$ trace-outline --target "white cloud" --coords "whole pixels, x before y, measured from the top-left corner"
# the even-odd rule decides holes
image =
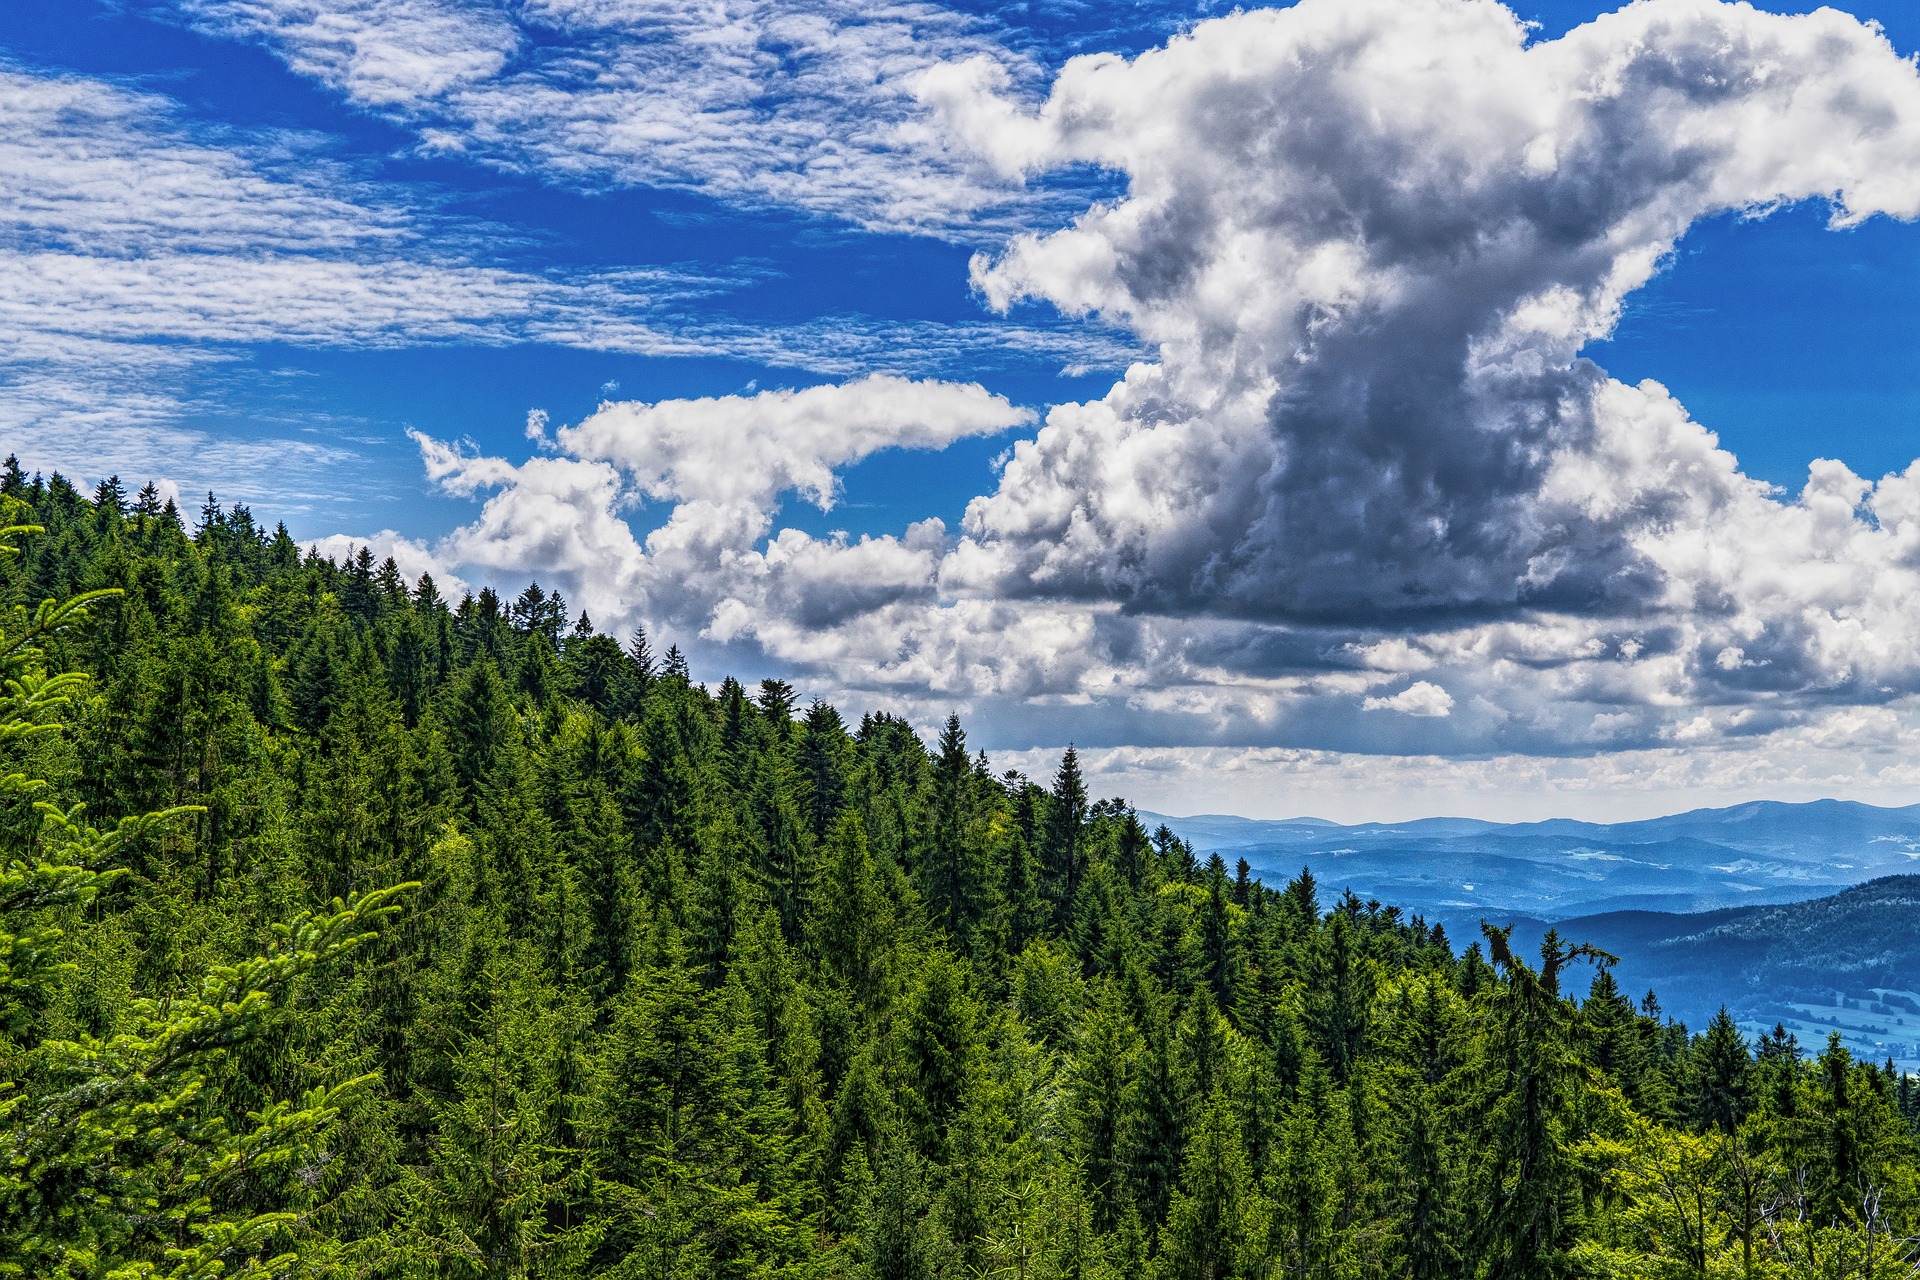
[[[395,211],[369,202],[337,168],[284,134],[240,149],[195,140],[178,125],[167,100],[82,77],[30,73],[0,64],[0,113],[9,123],[0,140],[0,198],[10,247],[116,258],[186,250],[202,252],[307,251],[388,243],[405,237],[402,217]]]
[[[1450,715],[1453,707],[1453,699],[1445,689],[1428,681],[1417,681],[1393,695],[1367,697],[1362,702],[1363,711],[1388,710],[1411,716],[1442,717]]]
[[[513,6],[440,0],[358,0],[323,6],[308,0],[176,0],[201,30],[264,43],[294,70],[417,129],[425,148],[457,152],[566,185],[616,184],[691,188],[735,202],[811,209],[868,223],[957,229],[1019,192],[929,129],[916,91],[920,78],[943,60],[979,54],[1031,72],[1030,66],[994,41],[990,24],[953,9],[917,0],[734,0],[704,5],[641,0],[530,0]]]
[[[376,565],[390,558],[403,579],[411,586],[423,575],[432,575],[437,590],[443,598],[457,599],[468,590],[468,583],[424,542],[387,529],[365,537],[332,535],[302,543],[302,551],[312,551],[339,564],[349,563],[363,547],[370,552]]]
[[[1090,164],[1124,177],[1125,191],[1051,234],[1023,234],[975,264],[974,282],[996,306],[1032,298],[1131,332],[1153,351],[1098,401],[1055,406],[1036,436],[1015,442],[994,490],[970,504],[958,539],[936,521],[894,538],[823,538],[775,526],[780,493],[832,500],[834,471],[887,442],[926,447],[1019,421],[967,388],[819,391],[834,412],[801,413],[810,396],[613,408],[554,436],[554,454],[516,465],[423,443],[431,473],[452,490],[487,496],[480,517],[437,550],[490,573],[563,573],[596,614],[695,630],[708,644],[921,714],[963,701],[1006,738],[1060,735],[1219,747],[1382,752],[1392,757],[1643,759],[1675,776],[1669,752],[1834,741],[1838,714],[1907,705],[1920,679],[1920,468],[1871,483],[1825,461],[1791,498],[1758,483],[1658,384],[1622,385],[1579,356],[1698,219],[1823,198],[1838,223],[1920,213],[1920,77],[1877,30],[1830,10],[1789,18],[1710,0],[1647,0],[1547,42],[1488,0],[1305,0],[1214,20],[1137,59],[1093,56],[1068,63],[1043,102],[1024,99],[999,65],[961,59],[912,81],[926,105],[1008,181]],[[684,118],[662,122],[659,103],[569,98],[535,54],[393,109],[458,125],[446,142],[598,175],[647,156],[670,182],[708,183],[728,154],[728,75],[758,84],[772,9],[748,8],[740,22],[668,17],[663,49],[710,36]],[[893,144],[847,152],[847,186],[827,186],[787,127],[845,129],[845,14],[800,8],[814,19],[822,114],[773,114],[766,143],[803,161],[732,190],[846,212],[893,190]],[[580,66],[599,70],[628,56],[635,5],[527,9],[605,46]],[[615,101],[639,130],[629,144],[577,114]],[[628,523],[644,499],[670,508],[643,541]]]
[[[92,79],[32,73],[0,66],[0,106],[10,125],[0,140],[0,425],[30,464],[96,477],[112,469],[258,495],[273,489],[285,500],[320,490],[345,452],[289,437],[216,441],[180,423],[194,409],[187,385],[236,357],[239,344],[279,342],[317,346],[393,346],[426,342],[502,342],[610,327],[624,345],[668,351],[711,348],[652,331],[643,317],[655,292],[674,296],[686,283],[664,277],[578,287],[558,279],[463,262],[457,249],[428,247],[424,233],[446,231],[387,193],[356,182],[306,140],[279,135],[209,139],[182,122],[168,100]]]
[[[1705,806],[1729,805],[1757,799],[1804,801],[1839,796],[1892,806],[1920,802],[1920,771],[1912,751],[1920,734],[1920,710],[1909,699],[1896,708],[1874,708],[1874,731],[1864,735],[1853,722],[1859,711],[1834,711],[1813,725],[1759,737],[1625,750],[1585,758],[1506,753],[1468,758],[1431,754],[1371,754],[1306,748],[1078,746],[1082,766],[1095,795],[1122,795],[1141,807],[1172,814],[1227,812],[1267,818],[1313,816],[1344,822],[1395,821],[1441,814],[1514,822],[1569,817],[1595,821],[1630,821]],[[1039,779],[1049,777],[1065,744],[1064,738],[1047,738],[1045,747],[990,753],[995,769],[1015,768]]]
[[[1043,331],[995,322],[943,325],[828,315],[782,329],[727,321],[688,306],[751,279],[750,268],[551,271],[486,262],[487,237],[394,189],[358,180],[313,137],[215,132],[184,120],[170,100],[95,79],[35,73],[0,65],[0,109],[10,125],[0,140],[0,430],[28,464],[96,478],[112,470],[141,477],[173,475],[190,488],[216,484],[229,496],[276,494],[283,503],[326,500],[346,451],[284,434],[218,439],[183,423],[225,408],[203,402],[210,373],[244,377],[254,343],[352,349],[537,343],[648,355],[728,355],[844,376],[891,367],[937,372],[973,362],[985,351],[1044,351],[1064,362],[1122,362],[1129,346],[1109,334]],[[373,48],[353,23],[378,27],[404,5],[301,11],[308,26],[335,32],[341,49],[365,47],[367,65],[399,78],[408,59]]]
[[[1069,62],[1037,114],[1018,114],[993,98],[948,109],[991,155],[1026,168],[1092,162],[1125,172],[1129,194],[1053,234],[1020,236],[998,259],[976,261],[976,283],[998,305],[1028,296],[1128,325],[1161,351],[1098,403],[1059,407],[1037,440],[1017,447],[998,491],[970,509],[966,532],[995,548],[996,589],[1123,599],[1147,610],[1218,612],[1268,620],[1371,619],[1438,611],[1637,608],[1656,574],[1634,538],[1698,505],[1697,485],[1739,502],[1739,477],[1699,427],[1634,398],[1577,357],[1697,218],[1813,197],[1835,198],[1840,221],[1920,210],[1920,81],[1877,32],[1833,11],[1789,19],[1699,0],[1651,0],[1535,45],[1509,10],[1475,0],[1308,0],[1218,20],[1132,61],[1096,56]]]
[[[1124,173],[1128,194],[975,264],[975,283],[999,306],[1024,296],[1123,325],[1157,348],[1100,401],[1053,408],[1037,438],[1017,440],[994,492],[972,501],[961,536],[831,542],[771,526],[774,488],[830,495],[834,451],[726,469],[727,450],[754,430],[640,430],[644,417],[612,412],[561,437],[586,477],[558,499],[540,471],[541,503],[579,502],[585,529],[623,501],[610,461],[673,512],[646,544],[648,616],[699,621],[708,637],[909,702],[968,696],[1007,723],[1033,723],[1029,709],[1168,741],[1345,745],[1383,750],[1623,750],[1690,736],[1753,737],[1809,723],[1829,704],[1875,704],[1919,687],[1920,472],[1869,484],[1824,461],[1792,502],[1756,483],[1656,384],[1624,387],[1578,357],[1697,218],[1818,197],[1834,201],[1837,222],[1920,211],[1920,76],[1873,30],[1838,12],[1786,17],[1700,0],[1648,0],[1556,40],[1531,43],[1511,12],[1479,0],[1307,0],[1208,22],[1140,59],[1075,58],[1036,110],[1000,96],[1007,79],[973,60],[925,80],[925,96],[984,156],[1012,172],[1091,162]],[[623,423],[643,442],[626,452],[600,433]]]
[[[347,92],[358,101],[375,106],[402,105],[487,80],[501,72],[521,46],[521,35],[501,5],[444,3],[430,0],[200,0],[189,8],[210,27],[253,33],[270,42],[297,72]]]
[[[884,448],[940,449],[961,438],[999,432],[1032,421],[1032,414],[979,387],[877,375],[841,384],[704,399],[608,403],[588,419],[558,433],[559,446],[577,456],[603,458],[618,464],[651,499],[765,506],[780,492],[797,491],[824,510],[831,508],[837,489],[835,470]]]
[[[1791,19],[1706,0],[1652,0],[1535,44],[1509,10],[1474,0],[1307,0],[1210,22],[1140,58],[1088,57],[1069,63],[1037,110],[1010,100],[984,63],[954,65],[928,81],[928,98],[981,153],[1011,173],[1089,162],[1125,173],[1127,196],[975,263],[975,283],[999,306],[1027,296],[1129,326],[1159,349],[1097,403],[1056,407],[1036,439],[1016,444],[997,491],[974,501],[944,580],[953,592],[1124,603],[1135,616],[1207,617],[1223,683],[1244,685],[1303,660],[1312,636],[1404,673],[1436,669],[1505,717],[1465,716],[1498,740],[1567,745],[1653,738],[1689,702],[1751,702],[1759,719],[1799,716],[1823,700],[1876,700],[1916,686],[1913,480],[1865,481],[1823,462],[1798,500],[1780,503],[1656,384],[1624,387],[1578,356],[1698,218],[1813,198],[1833,201],[1835,224],[1920,212],[1920,79],[1877,30],[1830,10]]]
[[[1030,421],[1030,413],[977,386],[874,375],[837,385],[710,398],[604,404],[583,422],[554,432],[551,455],[519,463],[475,455],[414,432],[430,479],[454,495],[487,495],[478,520],[455,531],[435,549],[445,561],[499,576],[533,573],[559,583],[597,618],[618,625],[644,617],[707,633],[720,642],[756,635],[764,624],[784,635],[795,621],[816,626],[930,592],[946,537],[937,519],[896,538],[822,540],[788,529],[762,548],[783,495],[795,492],[826,511],[838,492],[834,470],[887,448],[938,449],[965,437],[995,434]],[[627,518],[648,501],[668,504],[666,519],[641,544]]]

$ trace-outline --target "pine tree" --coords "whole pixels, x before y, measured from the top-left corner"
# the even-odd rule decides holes
[[[920,1159],[904,1136],[890,1133],[881,1146],[874,1191],[862,1231],[867,1280],[931,1280],[922,1231],[924,1190]]]
[[[1136,1085],[1124,1131],[1126,1159],[1130,1182],[1142,1222],[1154,1227],[1165,1219],[1186,1141],[1183,1093],[1177,1074],[1173,1037],[1162,998],[1144,990],[1134,1002],[1142,1041]],[[1137,989],[1145,985],[1136,969],[1128,976]]]
[[[1540,969],[1532,969],[1511,953],[1507,931],[1482,925],[1493,961],[1503,978],[1492,994],[1491,1024],[1470,1105],[1481,1118],[1475,1182],[1470,1192],[1479,1208],[1472,1246],[1485,1261],[1490,1276],[1530,1280],[1567,1274],[1576,1198],[1571,1159],[1570,1117],[1577,1100],[1581,1071],[1573,1050],[1571,1008],[1559,995],[1559,977],[1566,964],[1581,958],[1611,962],[1611,958],[1584,945],[1567,948],[1551,929],[1542,945]]]
[[[804,811],[809,829],[816,843],[823,844],[834,827],[846,798],[848,783],[848,766],[844,725],[837,711],[827,703],[817,700],[808,707],[798,751],[797,770]]]
[[[224,521],[221,505],[217,502],[214,493],[209,490],[200,512],[198,526],[194,535],[195,541],[203,547],[210,547],[215,545],[223,527]],[[55,480],[60,479],[56,473]]]
[[[965,739],[957,715],[950,714],[941,734],[934,772],[933,843],[927,862],[927,898],[930,914],[957,938],[966,939],[974,922],[972,892],[975,876],[969,863],[975,848],[973,774]]]
[[[1232,1110],[1224,1097],[1216,1094],[1201,1111],[1169,1211],[1162,1248],[1164,1274],[1176,1280],[1238,1280],[1259,1274],[1265,1214],[1245,1156]]]
[[[1237,947],[1227,908],[1228,894],[1223,874],[1217,869],[1209,876],[1207,898],[1200,915],[1200,979],[1210,987],[1216,1008],[1231,1009],[1236,1005],[1238,969]]]
[[[1308,993],[1308,1024],[1314,1036],[1315,1045],[1336,1081],[1343,1082],[1350,1078],[1364,1052],[1376,982],[1374,963],[1360,949],[1360,940],[1347,915],[1335,911],[1324,929],[1314,931],[1311,942],[1304,945]],[[1312,883],[1304,874],[1301,881],[1305,895],[1312,895]]]
[[[362,627],[370,626],[379,619],[382,603],[375,578],[375,570],[370,549],[362,545],[350,559],[344,576],[340,598],[341,609],[349,620]]]
[[[816,943],[825,961],[843,984],[867,1001],[876,997],[884,980],[883,961],[891,930],[892,913],[868,845],[864,825],[857,813],[848,810],[838,820],[827,851],[821,910],[817,917]]]
[[[1713,1127],[1729,1135],[1734,1133],[1749,1107],[1749,1080],[1751,1057],[1746,1042],[1723,1005],[1711,1021],[1694,1054],[1689,1106],[1696,1124]]]
[[[921,1152],[936,1163],[945,1162],[950,1127],[960,1110],[973,1072],[977,1070],[979,1007],[969,990],[964,962],[938,950],[925,956],[907,1005],[902,1050],[911,1087],[904,1100],[910,1129]]]
[[[617,1016],[603,1051],[594,1123],[604,1195],[617,1207],[597,1256],[600,1265],[638,1268],[640,1274],[750,1276],[768,1262],[792,1261],[803,1243],[791,1138],[792,1122],[778,1098],[743,989],[733,985],[719,1001],[704,994],[671,942],[663,965],[636,976],[633,996]]]
[[[688,666],[677,645],[670,646],[662,667],[662,677],[669,681],[682,685],[688,684],[691,678]]]
[[[1125,1211],[1127,1174],[1124,1126],[1134,1108],[1135,1072],[1141,1043],[1116,982],[1099,982],[1093,1008],[1080,1034],[1070,1087],[1082,1165],[1093,1202],[1096,1230],[1112,1231]]]
[[[76,971],[60,921],[98,898],[126,873],[114,865],[131,845],[178,825],[186,809],[143,814],[100,828],[81,820],[81,808],[43,801],[28,828],[10,833],[0,865],[0,953],[10,960],[0,979],[0,1054],[15,1082],[0,1086],[0,1124],[9,1161],[0,1174],[0,1268],[22,1275],[147,1274],[165,1264],[177,1275],[210,1274],[233,1261],[285,1269],[296,1257],[284,1249],[293,1220],[283,1171],[323,1142],[347,1099],[372,1081],[361,1075],[309,1088],[299,1106],[269,1098],[234,1125],[218,1111],[208,1085],[225,1059],[268,1031],[276,1004],[366,942],[405,886],[361,896],[319,914],[303,912],[274,931],[266,954],[211,967],[176,1000],[139,1000],[117,1015],[111,1037],[49,1035],[41,1017]],[[0,634],[0,671],[9,693],[0,703],[0,742],[14,749],[62,731],[58,717],[84,683],[78,672],[48,673],[41,646],[118,592],[103,590],[17,614]],[[49,784],[22,771],[0,776],[0,803],[45,797]],[[33,531],[17,527],[0,532],[0,561],[18,555],[11,539]]]
[[[1084,869],[1084,829],[1087,817],[1088,800],[1075,749],[1069,745],[1056,773],[1047,813],[1046,834],[1042,860],[1048,877],[1050,892],[1058,910],[1070,912]]]
[[[157,487],[149,480],[138,492],[133,512],[134,516],[142,521],[155,520],[160,516],[161,502]]]
[[[627,651],[636,678],[638,699],[643,702],[653,682],[659,675],[648,638],[644,629],[636,626]],[[637,702],[635,712],[639,709]]]
[[[1609,966],[1598,967],[1581,1011],[1591,1045],[1592,1065],[1612,1078],[1628,1099],[1650,1114],[1661,1114],[1651,1106],[1649,1063],[1645,1038],[1632,1002],[1621,993]]]
[[[1338,1243],[1336,1233],[1340,1201],[1333,1118],[1335,1092],[1317,1059],[1309,1055],[1296,1096],[1285,1111],[1266,1192],[1272,1205],[1268,1249],[1283,1275],[1306,1276],[1330,1274]]]
[[[404,723],[410,729],[416,727],[426,707],[431,685],[425,630],[417,615],[410,610],[401,614],[394,632],[388,659],[388,681],[397,700]]]
[[[794,727],[793,720],[796,698],[793,687],[785,681],[769,678],[760,681],[756,705],[762,716],[775,731],[778,739],[783,743],[791,736]]]
[[[402,1255],[414,1270],[441,1269],[452,1274],[487,1278],[550,1274],[581,1262],[594,1246],[594,1229],[568,1225],[563,1210],[582,1153],[565,1145],[562,1131],[571,1103],[562,1086],[562,1048],[572,1038],[558,993],[541,980],[534,957],[520,947],[490,950],[471,987],[476,1005],[452,1061],[452,1096],[435,1108],[435,1160],[411,1187],[412,1219]]]
[[[100,527],[112,527],[126,514],[126,491],[116,473],[97,484],[93,499],[96,515],[103,518]]]
[[[515,747],[516,724],[512,705],[493,662],[483,659],[467,667],[453,690],[447,716],[447,732],[459,783],[470,798],[486,785]]]

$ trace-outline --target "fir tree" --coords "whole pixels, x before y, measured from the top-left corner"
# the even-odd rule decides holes
[[[1056,773],[1048,807],[1043,862],[1057,909],[1070,912],[1084,868],[1084,826],[1087,818],[1088,800],[1075,749],[1069,746]]]
[[[1747,1112],[1751,1058],[1746,1042],[1723,1005],[1716,1014],[1695,1050],[1689,1103],[1695,1124],[1712,1127],[1732,1135]]]
[[[1162,1250],[1165,1274],[1175,1280],[1239,1280],[1260,1274],[1265,1214],[1244,1153],[1232,1111],[1225,1098],[1216,1094],[1202,1110],[1183,1165],[1180,1185],[1171,1202]]]

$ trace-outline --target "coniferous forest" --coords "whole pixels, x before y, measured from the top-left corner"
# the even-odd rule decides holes
[[[24,1277],[1015,1277],[1019,1278],[1911,1276],[1920,1226],[1912,1080],[1781,1033],[1750,1044],[1724,1014],[1699,1033],[1662,1017],[1655,994],[1619,990],[1604,955],[1562,938],[1518,956],[1497,928],[1465,939],[1311,880],[1264,883],[1141,823],[1123,800],[1090,797],[1072,750],[1042,779],[995,771],[954,719],[929,740],[900,718],[825,705],[780,682],[696,684],[668,637],[615,639],[539,588],[451,599],[363,553],[337,566],[212,498],[196,517],[110,480],[90,495],[9,463],[3,480],[0,932],[0,1274]]]

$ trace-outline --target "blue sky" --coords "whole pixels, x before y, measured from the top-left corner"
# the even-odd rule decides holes
[[[168,5],[60,3],[9,7],[0,16],[0,46],[17,66],[35,73],[80,74],[167,98],[191,134],[294,132],[303,147],[449,222],[473,260],[540,272],[560,267],[585,273],[650,268],[716,276],[726,283],[717,295],[687,300],[684,320],[770,333],[830,317],[883,330],[865,367],[925,369],[926,362],[883,331],[888,326],[996,323],[969,290],[966,261],[987,238],[947,227],[934,234],[865,230],[841,218],[612,181],[574,181],[508,171],[464,157],[421,155],[416,135],[295,73],[262,47],[198,30]],[[574,421],[609,396],[651,399],[724,394],[755,386],[804,386],[846,375],[797,358],[775,364],[743,355],[651,356],[527,341],[502,345],[408,344],[382,349],[260,341],[229,344],[238,361],[188,380],[177,421],[217,439],[285,434],[321,440],[352,453],[344,484],[294,496],[272,491],[271,470],[240,485],[249,501],[282,514],[299,537],[388,526],[419,537],[441,532],[462,513],[426,486],[406,426],[495,448],[518,441],[529,408]],[[883,453],[853,475],[834,527],[889,533],[925,511],[897,496],[903,486],[936,493],[935,506],[955,515],[990,477],[991,444],[971,443],[942,458]],[[1119,35],[1122,48],[1148,45],[1190,15],[1180,6],[1125,6],[1105,24],[1094,7],[982,7],[981,22],[1030,40],[1051,59],[1067,57],[1100,34]],[[962,345],[947,362],[1024,403],[1041,405],[1097,393],[1113,378],[1115,363],[1064,377],[1061,358],[981,343]],[[1021,315],[1026,324],[1075,331],[1043,307]],[[83,457],[53,463],[91,475],[112,459]],[[179,484],[200,487],[182,467]],[[58,459],[57,443],[36,444]]]
[[[968,239],[864,231],[836,219],[629,185],[555,182],[457,158],[420,157],[412,133],[295,73],[262,47],[196,30],[165,5],[63,2],[0,11],[0,49],[25,70],[94,76],[169,97],[187,121],[210,131],[298,130],[318,152],[452,215],[497,225],[520,244],[497,246],[485,259],[543,269],[557,263],[587,271],[648,266],[746,274],[746,283],[690,308],[699,318],[752,328],[799,324],[822,314],[938,324],[994,322],[967,284]],[[1670,270],[1635,297],[1617,333],[1593,352],[1617,377],[1662,379],[1762,478],[1797,488],[1812,457],[1833,455],[1872,475],[1906,465],[1919,450],[1920,369],[1910,357],[1920,319],[1920,232],[1884,221],[1839,235],[1827,230],[1823,211],[1805,207],[1756,222],[1727,216],[1694,229]],[[808,385],[834,376],[803,367],[727,357],[648,357],[527,342],[504,347],[438,344],[373,351],[258,342],[233,344],[241,363],[190,381],[180,422],[218,437],[289,433],[347,446],[354,458],[338,490],[286,498],[258,478],[245,495],[305,537],[378,526],[433,537],[463,513],[425,484],[405,427],[497,448],[516,442],[531,407],[574,421],[609,396],[651,399],[732,393],[748,386]],[[953,520],[989,481],[998,443],[959,444],[939,456],[900,451],[878,454],[845,475],[845,499],[830,517],[798,504],[788,514],[808,528],[887,533],[932,510]],[[960,5],[1026,41],[1050,65],[1095,49],[1134,53],[1218,9],[1209,5]],[[1099,394],[1118,370],[1110,363],[1067,377],[1059,360],[984,347],[963,354],[967,375],[1034,407]],[[1850,10],[1881,23],[1903,52],[1920,45],[1920,20],[1909,5],[1874,4]],[[1591,3],[1513,6],[1549,37],[1607,10]],[[68,470],[92,474],[112,458],[62,459]],[[1058,323],[1044,306],[1020,317],[1040,326]],[[1814,5],[1762,6],[1791,13]],[[186,467],[178,483],[199,487]]]
[[[1901,190],[1859,198],[1860,222],[1834,230],[1832,198],[1903,173],[1904,148],[1844,115],[1755,161],[1739,152],[1697,184],[1619,157],[1724,109],[1703,97],[1658,118],[1636,105],[1583,120],[1594,150],[1510,206],[1477,178],[1413,173],[1491,227],[1592,197],[1595,182],[1647,193],[1635,215],[1577,233],[1655,253],[1652,278],[1616,287],[1558,248],[1445,286],[1468,292],[1509,276],[1567,285],[1596,310],[1538,348],[1570,381],[1548,399],[1490,403],[1470,376],[1454,418],[1446,391],[1393,422],[1271,407],[1319,349],[1247,372],[1237,344],[1273,346],[1325,300],[1256,322],[1257,300],[1215,316],[1218,276],[1181,294],[1188,247],[1122,223],[1131,210],[1268,237],[1271,294],[1299,289],[1295,203],[1238,224],[1261,179],[1189,166],[1220,139],[1216,103],[1256,85],[1277,166],[1343,192],[1327,216],[1367,222],[1371,187],[1525,114],[1552,86],[1458,106],[1459,121],[1407,124],[1409,147],[1291,152],[1290,120],[1359,127],[1286,83],[1287,50],[1367,19],[1309,3],[1297,25],[1181,4],[848,5],[819,0],[715,6],[442,0],[67,0],[0,10],[0,54],[15,131],[5,243],[20,282],[0,311],[0,441],[33,465],[242,499],[332,549],[366,539],[465,583],[562,582],[609,622],[681,637],[709,672],[782,673],[817,691],[930,719],[960,705],[1010,760],[1088,742],[1116,784],[1161,808],[1356,813],[1537,805],[1606,815],[1686,797],[1830,792],[1920,799],[1899,755],[1919,679],[1885,622],[1905,606],[1902,551],[1833,551],[1805,485],[1816,457],[1873,482],[1917,457],[1920,239]],[[1169,450],[1235,427],[1222,403],[1250,376],[1293,460],[1337,436],[1323,471],[1275,480],[1266,506],[1140,516],[1131,482],[1066,459],[1072,437]],[[1653,378],[1736,458],[1706,479],[1647,479],[1633,449],[1580,453],[1611,419],[1570,419],[1477,457],[1491,423],[1562,413],[1589,360],[1625,388]],[[1232,28],[1275,58],[1221,89],[1218,50],[1135,71],[1140,120],[1104,139],[1029,124],[1071,57],[1144,52]],[[868,412],[912,420],[772,465],[750,493],[631,440],[720,397],[751,419],[734,448]],[[1560,37],[1606,11],[1592,4],[1515,5],[1532,30],[1511,48],[1469,0],[1420,0],[1437,71],[1533,45],[1595,60],[1626,36]],[[1649,43],[1686,49],[1698,26],[1763,43],[1819,91],[1818,31],[1665,0]],[[1898,118],[1920,26],[1911,5],[1872,4],[1846,40]],[[1540,512],[1577,464],[1622,475],[1647,522]],[[1299,398],[1370,380],[1381,403],[1434,390],[1334,332],[1355,363],[1301,376]],[[1798,539],[1768,561],[1808,566],[1789,586],[1726,563],[1714,537],[1748,520]],[[1214,502],[1219,469],[1255,457],[1235,442],[1140,473]],[[848,384],[875,373],[916,380],[908,389],[787,414],[765,392]],[[644,539],[704,503],[743,503],[675,561]],[[1181,383],[1174,407],[1111,388],[1138,359]],[[1854,500],[1861,534],[1897,538],[1901,494]],[[1051,453],[1040,432],[1054,406],[1111,403],[1115,423],[1060,422]],[[1734,131],[1800,127],[1759,89]],[[1443,504],[1355,561],[1352,549],[1409,507]],[[1098,242],[1121,275],[1096,287],[1076,246]],[[798,492],[811,465],[837,477],[828,511]],[[1314,503],[1380,482],[1377,502],[1317,513]],[[1179,172],[1207,194],[1146,196],[1156,174]],[[1440,310],[1402,318],[1448,352]],[[1858,156],[1821,154],[1858,123]],[[1084,491],[1084,523],[1047,525]],[[993,65],[989,80],[919,78]],[[1778,487],[1760,506],[1740,476]],[[581,496],[607,476],[608,509]]]

